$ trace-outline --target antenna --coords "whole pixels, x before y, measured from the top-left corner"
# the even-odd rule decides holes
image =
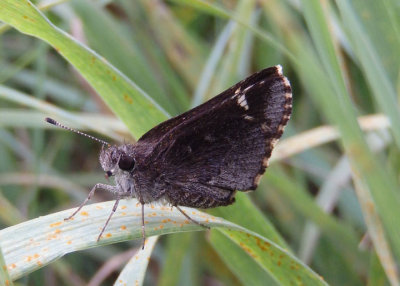
[[[56,126],[73,132],[87,137],[104,145],[110,146],[111,145],[107,142],[90,135],[63,125],[53,119],[47,117],[46,119],[45,117],[45,121],[51,124]]]

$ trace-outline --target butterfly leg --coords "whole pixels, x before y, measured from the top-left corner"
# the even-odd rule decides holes
[[[193,219],[184,212],[179,206],[175,205],[176,208],[188,219],[194,223],[207,229],[210,229],[210,227],[203,224]]]
[[[108,218],[99,235],[97,239],[97,243],[99,241],[106,228],[108,224],[111,219],[111,218],[117,209],[119,202],[121,198],[122,197],[118,196],[115,202],[112,210]]]
[[[119,191],[118,187],[104,184],[98,183],[92,188],[88,196],[81,204],[77,209],[75,212],[74,212],[68,217],[64,219],[65,221],[70,219],[75,216],[90,199],[91,199],[94,194],[96,190],[101,189],[111,192],[116,193],[120,192]]]
[[[142,220],[142,250],[144,249],[145,243],[146,234],[145,233],[144,217],[144,203],[141,203]]]

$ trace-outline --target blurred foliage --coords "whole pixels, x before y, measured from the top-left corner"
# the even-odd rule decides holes
[[[399,110],[400,86],[400,4],[395,0],[278,1],[232,0],[215,1],[183,0],[166,1],[156,0],[92,0],[51,1],[1,0],[0,6],[0,51],[0,228],[4,228],[78,205],[95,183],[104,181],[98,162],[99,144],[82,137],[58,130],[47,131],[43,118],[50,115],[75,128],[96,131],[108,140],[133,141],[156,124],[212,97],[253,72],[279,63],[292,84],[294,101],[293,114],[281,142],[290,137],[292,146],[303,146],[300,153],[280,157],[269,168],[256,192],[238,195],[236,205],[209,210],[213,214],[237,224],[286,249],[323,277],[329,285],[399,285],[400,237],[400,114]],[[152,253],[145,277],[138,282],[150,285],[289,285],[285,278],[307,281],[297,264],[285,267],[272,250],[254,258],[237,245],[244,243],[254,250],[258,242],[256,236],[246,237],[213,230],[209,232],[179,233],[161,236]],[[15,281],[15,285],[118,285],[118,276],[127,277],[137,263],[133,257],[127,265],[129,249],[140,247],[139,239],[75,252]],[[330,143],[318,146],[319,138],[301,137],[302,133],[326,125],[337,126],[337,132],[329,128]],[[383,114],[386,121],[366,121],[362,130],[357,120],[360,115]],[[93,201],[112,199],[108,194],[97,193]],[[35,11],[32,5],[39,7],[51,24]],[[10,278],[4,270],[0,275],[0,284]],[[0,255],[0,264],[10,269],[4,252],[5,263]],[[148,261],[144,258],[140,266],[144,272]]]

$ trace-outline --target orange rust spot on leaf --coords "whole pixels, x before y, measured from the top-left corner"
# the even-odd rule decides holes
[[[15,263],[13,263],[8,267],[11,269],[15,269],[17,267]]]
[[[5,280],[5,284],[6,286],[10,285],[10,281],[9,280]]]
[[[98,206],[97,204],[96,209],[103,209],[103,207],[102,206]]]
[[[36,263],[38,266],[42,266],[43,265],[41,261],[37,261]]]
[[[32,256],[35,258],[39,258],[40,256],[40,255],[36,253]]]
[[[60,229],[56,229],[55,232],[55,234],[57,234],[61,233],[61,230]]]
[[[260,238],[255,237],[256,243],[259,248],[263,251],[267,251],[269,249],[270,245],[270,243],[264,241],[259,239]]]
[[[25,259],[26,262],[30,262],[32,260],[32,256],[27,256]]]
[[[91,59],[91,63],[94,64],[96,60],[96,57],[92,56]]]
[[[154,209],[156,207],[152,204],[150,205],[151,209]]]
[[[109,238],[113,235],[111,233],[107,233],[105,236]]]
[[[144,221],[144,224],[148,224],[150,222],[148,221]]]
[[[126,212],[122,212],[121,214],[122,216],[126,216],[127,213]]]
[[[279,266],[281,266],[282,262],[280,261],[278,261],[277,264]]]
[[[165,223],[169,222],[168,221],[167,219],[164,219],[160,222]]]
[[[240,247],[251,256],[254,258],[258,257],[253,253],[249,247],[242,242],[239,242]]]
[[[128,228],[124,225],[122,225],[121,228],[122,230],[126,230]]]
[[[50,224],[50,227],[54,227],[58,226],[62,224],[61,220],[60,222],[57,222]]]
[[[68,242],[67,240],[67,244],[70,244],[68,245],[72,244],[72,242],[70,239]]]
[[[24,15],[23,17],[24,19],[28,19],[28,16]]]
[[[129,94],[123,94],[123,97],[126,102],[130,104],[134,103],[133,102],[132,98],[127,95]],[[140,204],[139,202],[137,205],[137,207],[139,203]]]
[[[7,270],[7,266],[3,265],[2,269],[3,267],[3,270],[7,271],[5,270]]]
[[[128,208],[126,207],[128,206],[125,205],[121,206],[121,208],[122,210]]]
[[[185,220],[184,223],[185,224],[189,224],[191,222],[189,220]]]
[[[88,212],[84,211],[83,210],[80,214],[83,216],[89,216]]]
[[[370,212],[374,212],[374,208],[375,208],[374,204],[371,202],[367,202],[366,205],[368,211]]]

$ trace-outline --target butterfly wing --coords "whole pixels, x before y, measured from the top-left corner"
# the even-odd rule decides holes
[[[256,188],[260,178],[268,164],[268,160],[274,145],[281,136],[284,128],[290,117],[292,105],[291,89],[288,81],[282,74],[280,66],[276,66],[261,71],[240,82],[209,101],[179,116],[162,123],[144,135],[137,143],[136,149],[147,154],[144,161],[154,172],[154,188],[162,191],[166,199],[173,204],[205,208],[233,203],[234,190],[252,190]]]

